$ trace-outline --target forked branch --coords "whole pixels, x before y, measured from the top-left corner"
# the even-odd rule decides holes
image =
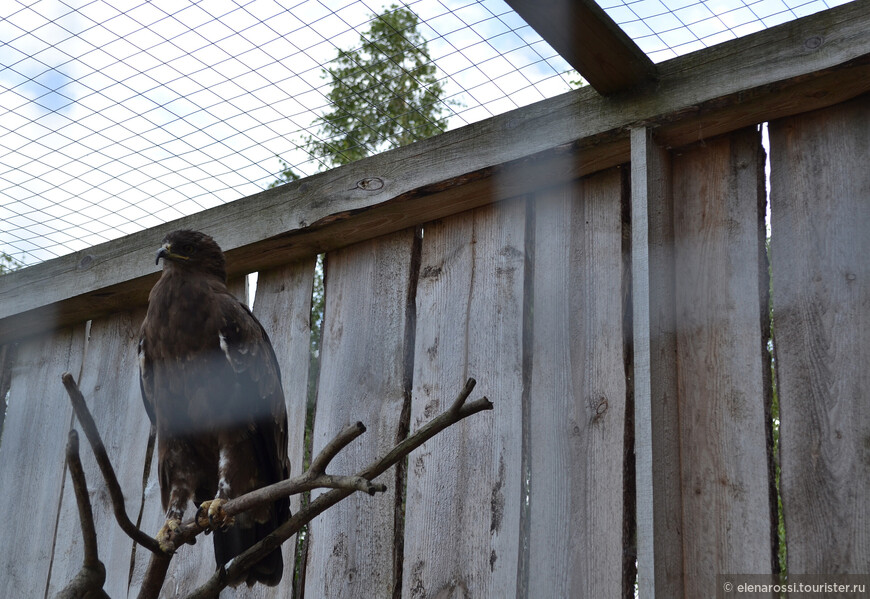
[[[104,564],[99,560],[96,533],[91,505],[89,498],[85,475],[79,456],[79,439],[76,430],[70,430],[66,450],[66,459],[76,499],[79,515],[85,555],[82,567],[78,573],[68,585],[55,595],[55,599],[76,599],[86,597],[90,599],[108,599],[108,595],[104,592],[102,588],[106,578],[106,570]]]
[[[347,488],[338,488],[321,495],[270,534],[229,562],[225,568],[219,568],[207,582],[187,597],[187,599],[196,599],[217,598],[221,590],[233,582],[241,579],[249,568],[300,530],[306,524],[320,514],[351,495],[355,491]],[[359,472],[357,476],[365,480],[372,480],[406,457],[412,451],[445,429],[467,417],[484,410],[492,410],[493,404],[485,397],[466,404],[467,399],[476,384],[475,380],[470,378],[450,407],[397,445],[384,456]]]
[[[314,458],[308,470],[301,475],[259,489],[229,501],[222,507],[229,517],[287,496],[319,488],[332,488],[293,515],[288,521],[220,569],[201,587],[188,597],[216,597],[228,584],[241,579],[251,566],[291,537],[315,517],[357,491],[373,494],[386,491],[386,485],[371,481],[403,459],[412,451],[448,427],[477,412],[493,409],[492,403],[485,397],[472,402],[465,403],[475,384],[471,378],[448,409],[391,449],[386,455],[371,464],[354,476],[327,475],[326,469],[336,455],[367,429],[359,422],[345,428]],[[152,557],[140,590],[139,598],[158,597],[172,556],[163,552],[154,538],[140,530],[129,520],[124,507],[123,495],[101,438],[83,397],[72,376],[66,372],[62,378],[77,417],[93,450],[108,489],[116,519],[121,527],[135,542],[152,551]],[[204,530],[193,517],[184,522],[174,539],[176,547],[192,541]],[[92,559],[96,561],[96,545],[94,540]],[[86,568],[90,560],[86,541]],[[76,435],[75,456],[78,457]],[[87,500],[87,490],[81,482]]]
[[[116,520],[123,531],[137,543],[155,553],[161,552],[158,542],[152,537],[143,532],[130,520],[125,510],[123,493],[93,418],[86,404],[85,400],[74,379],[70,373],[63,373],[62,378],[63,384],[70,398],[76,416],[88,440],[107,487],[111,500]]]

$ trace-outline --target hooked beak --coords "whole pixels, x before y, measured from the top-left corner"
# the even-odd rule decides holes
[[[156,254],[155,265],[158,265],[161,258],[165,259],[170,257],[171,253],[169,246],[163,246],[158,250]]]

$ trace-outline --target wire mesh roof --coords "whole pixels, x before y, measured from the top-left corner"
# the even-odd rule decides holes
[[[7,0],[0,4],[0,250],[22,264],[36,263],[258,192],[272,184],[287,165],[303,177],[323,168],[321,160],[302,149],[304,137],[318,135],[315,119],[329,109],[330,80],[323,75],[340,50],[353,51],[377,14],[386,10],[409,9],[421,20],[419,29],[443,87],[442,108],[448,130],[568,91],[581,84],[579,75],[502,0],[408,0],[396,5],[358,0]],[[843,3],[838,0],[598,0],[602,7],[655,63]]]

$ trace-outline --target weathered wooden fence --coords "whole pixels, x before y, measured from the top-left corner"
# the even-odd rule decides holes
[[[59,378],[64,371],[76,373],[116,467],[130,513],[146,531],[157,531],[162,520],[155,471],[144,472],[148,422],[139,395],[134,344],[147,290],[154,281],[153,251],[166,231],[183,226],[209,231],[226,250],[235,288],[244,296],[240,274],[260,272],[253,310],[270,333],[281,364],[290,420],[290,456],[298,474],[303,453],[312,279],[316,252],[326,251],[326,310],[313,440],[315,452],[344,425],[361,419],[369,431],[334,462],[336,471],[353,472],[443,408],[470,375],[496,409],[470,418],[412,453],[405,469],[385,475],[390,491],[381,497],[355,496],[312,522],[302,582],[306,597],[633,597],[635,572],[644,597],[713,597],[718,574],[763,574],[777,571],[777,493],[782,496],[790,573],[870,573],[870,168],[870,18],[864,1],[661,65],[659,84],[628,97],[603,99],[587,89],[35,267],[0,278],[0,397],[9,393],[0,451],[0,596],[50,597],[75,575],[83,556],[74,499],[65,479],[63,449],[73,417]],[[83,451],[110,596],[135,596],[147,560],[112,521],[106,492],[88,449]],[[163,593],[183,597],[214,570],[210,540],[179,551]],[[774,485],[770,406],[772,396],[769,294],[771,279],[780,424],[781,489]],[[765,155],[758,123],[770,121],[770,266],[765,249]],[[290,597],[294,556],[287,548],[285,577],[278,589],[228,590],[223,596]],[[812,35],[822,36],[822,52],[802,45]]]

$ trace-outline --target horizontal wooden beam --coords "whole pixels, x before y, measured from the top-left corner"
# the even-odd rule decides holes
[[[629,127],[646,126],[655,129],[658,144],[679,146],[756,123],[831,105],[870,91],[870,0],[859,1],[660,64],[657,86],[632,95],[606,99],[587,87],[419,142],[0,277],[0,342],[95,317],[144,302],[157,274],[153,256],[164,233],[183,226],[210,232],[227,252],[231,276],[264,269],[524,193],[630,161]]]
[[[506,0],[508,4],[558,52],[595,90],[604,95],[626,92],[652,82],[656,74],[656,67],[646,55],[598,5],[594,0]]]

